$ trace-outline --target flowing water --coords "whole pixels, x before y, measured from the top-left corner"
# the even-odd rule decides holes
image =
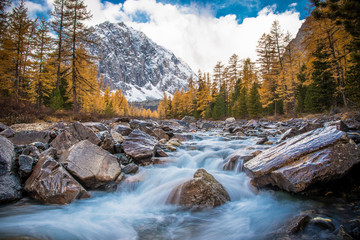
[[[226,158],[236,151],[243,151],[244,155],[251,152],[265,147],[254,144],[259,138],[231,139],[220,135],[220,131],[219,132],[195,133],[193,140],[185,142],[176,152],[170,153],[170,160],[167,164],[141,167],[137,174],[122,182],[119,186],[117,191],[112,193],[92,192],[93,197],[86,200],[79,200],[69,205],[62,206],[54,205],[43,205],[27,199],[0,208],[0,236],[6,237],[23,236],[30,236],[42,239],[208,239],[268,239],[269,234],[281,226],[293,216],[302,211],[316,207],[314,201],[305,201],[280,192],[266,191],[254,192],[250,184],[250,180],[243,172],[239,172],[240,166],[236,167],[236,171],[223,171],[222,167]],[[172,189],[184,181],[189,180],[198,168],[204,168],[216,178],[225,188],[231,197],[231,201],[215,209],[191,210],[167,204],[166,201]]]

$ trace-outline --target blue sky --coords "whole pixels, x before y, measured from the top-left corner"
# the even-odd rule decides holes
[[[281,12],[287,10],[291,6],[300,13],[300,18],[303,19],[308,16],[308,1],[306,0],[297,1],[293,0],[282,0],[278,1],[264,0],[211,0],[213,1],[203,0],[196,1],[190,0],[156,0],[159,2],[166,4],[178,5],[185,6],[197,6],[201,8],[210,8],[214,16],[218,18],[230,14],[235,14],[239,23],[241,23],[244,18],[251,17],[256,17],[259,11],[265,7],[275,4],[277,5],[277,11]],[[125,0],[107,0],[110,2],[115,3],[120,3],[124,4]],[[101,1],[104,2],[104,0]]]
[[[195,72],[199,69],[206,71],[211,71],[217,61],[227,62],[231,55],[235,53],[242,59],[250,57],[254,62],[257,58],[256,51],[257,42],[263,33],[268,33],[274,20],[278,20],[284,32],[288,32],[295,36],[302,23],[308,14],[307,6],[308,0],[295,1],[289,0],[274,1],[266,0],[215,0],[211,1],[205,0],[195,1],[187,0],[84,0],[94,17],[86,23],[90,26],[107,21],[116,23],[122,22],[135,29],[143,32],[155,42],[172,51],[177,56],[184,60]],[[34,17],[48,14],[52,7],[53,0],[24,0],[29,10],[30,16]]]

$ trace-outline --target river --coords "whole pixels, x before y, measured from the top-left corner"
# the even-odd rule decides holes
[[[62,206],[56,205],[44,205],[25,198],[19,202],[0,207],[0,236],[5,237],[28,236],[40,239],[204,239],[208,240],[231,239],[269,239],[270,234],[283,225],[293,216],[304,210],[316,209],[322,213],[328,213],[327,209],[333,209],[333,205],[315,201],[307,200],[284,193],[267,190],[262,190],[256,193],[250,184],[250,179],[239,169],[232,171],[223,171],[222,167],[226,159],[236,151],[242,151],[246,154],[251,152],[269,147],[255,144],[259,139],[255,137],[236,139],[219,132],[193,132],[194,138],[186,142],[175,152],[171,152],[166,164],[141,167],[138,173],[120,184],[117,191],[110,193],[92,191],[92,198],[85,200],[79,200],[69,205]],[[231,201],[215,209],[191,210],[167,204],[166,201],[172,189],[190,178],[198,168],[204,168],[216,178],[225,188],[231,197]],[[335,222],[343,217],[336,212],[332,216]]]

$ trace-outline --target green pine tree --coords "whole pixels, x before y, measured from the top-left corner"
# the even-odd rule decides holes
[[[258,90],[259,87],[257,83],[255,82],[254,82],[250,90],[249,94],[247,107],[249,116],[253,118],[254,117],[260,117],[262,114],[262,106],[260,100],[260,96]]]
[[[224,117],[225,117],[226,113],[226,103],[224,98],[221,94],[216,97],[216,98],[214,107],[212,111],[212,117],[215,119],[220,119]]]

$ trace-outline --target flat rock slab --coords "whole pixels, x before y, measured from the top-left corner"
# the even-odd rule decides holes
[[[138,161],[151,158],[154,154],[154,149],[158,142],[155,137],[153,137],[139,130],[134,130],[125,140],[122,144],[123,149],[126,154],[135,160]]]
[[[36,142],[48,143],[50,140],[51,139],[50,135],[50,131],[18,131],[20,132],[15,132],[14,136],[8,139],[15,145],[26,145],[31,143]]]
[[[86,198],[90,197],[90,194],[83,188],[81,184],[74,179],[62,166],[62,165],[55,160],[49,156],[41,158],[34,168],[32,173],[25,183],[25,191],[32,197],[40,201],[45,203],[56,204],[68,204],[72,202],[77,199]]]
[[[170,194],[167,200],[168,203],[173,204],[179,205],[187,207],[207,207],[212,208],[223,204],[231,200],[229,194],[221,184],[210,174],[206,170],[202,169],[198,169],[193,176],[194,178],[176,187]]]
[[[96,189],[105,185],[115,180],[121,172],[121,169],[116,157],[105,150],[87,140],[83,140],[70,148],[64,152],[59,161],[63,164],[68,171],[76,178],[88,189]]]
[[[317,183],[321,183],[337,179],[341,177],[345,174],[355,165],[360,162],[360,152],[358,148],[347,136],[345,132],[337,130],[336,125],[331,127],[321,128],[294,137],[276,146],[265,151],[244,164],[244,169],[248,176],[252,177],[252,182],[256,187],[275,186],[290,192],[300,192]]]

